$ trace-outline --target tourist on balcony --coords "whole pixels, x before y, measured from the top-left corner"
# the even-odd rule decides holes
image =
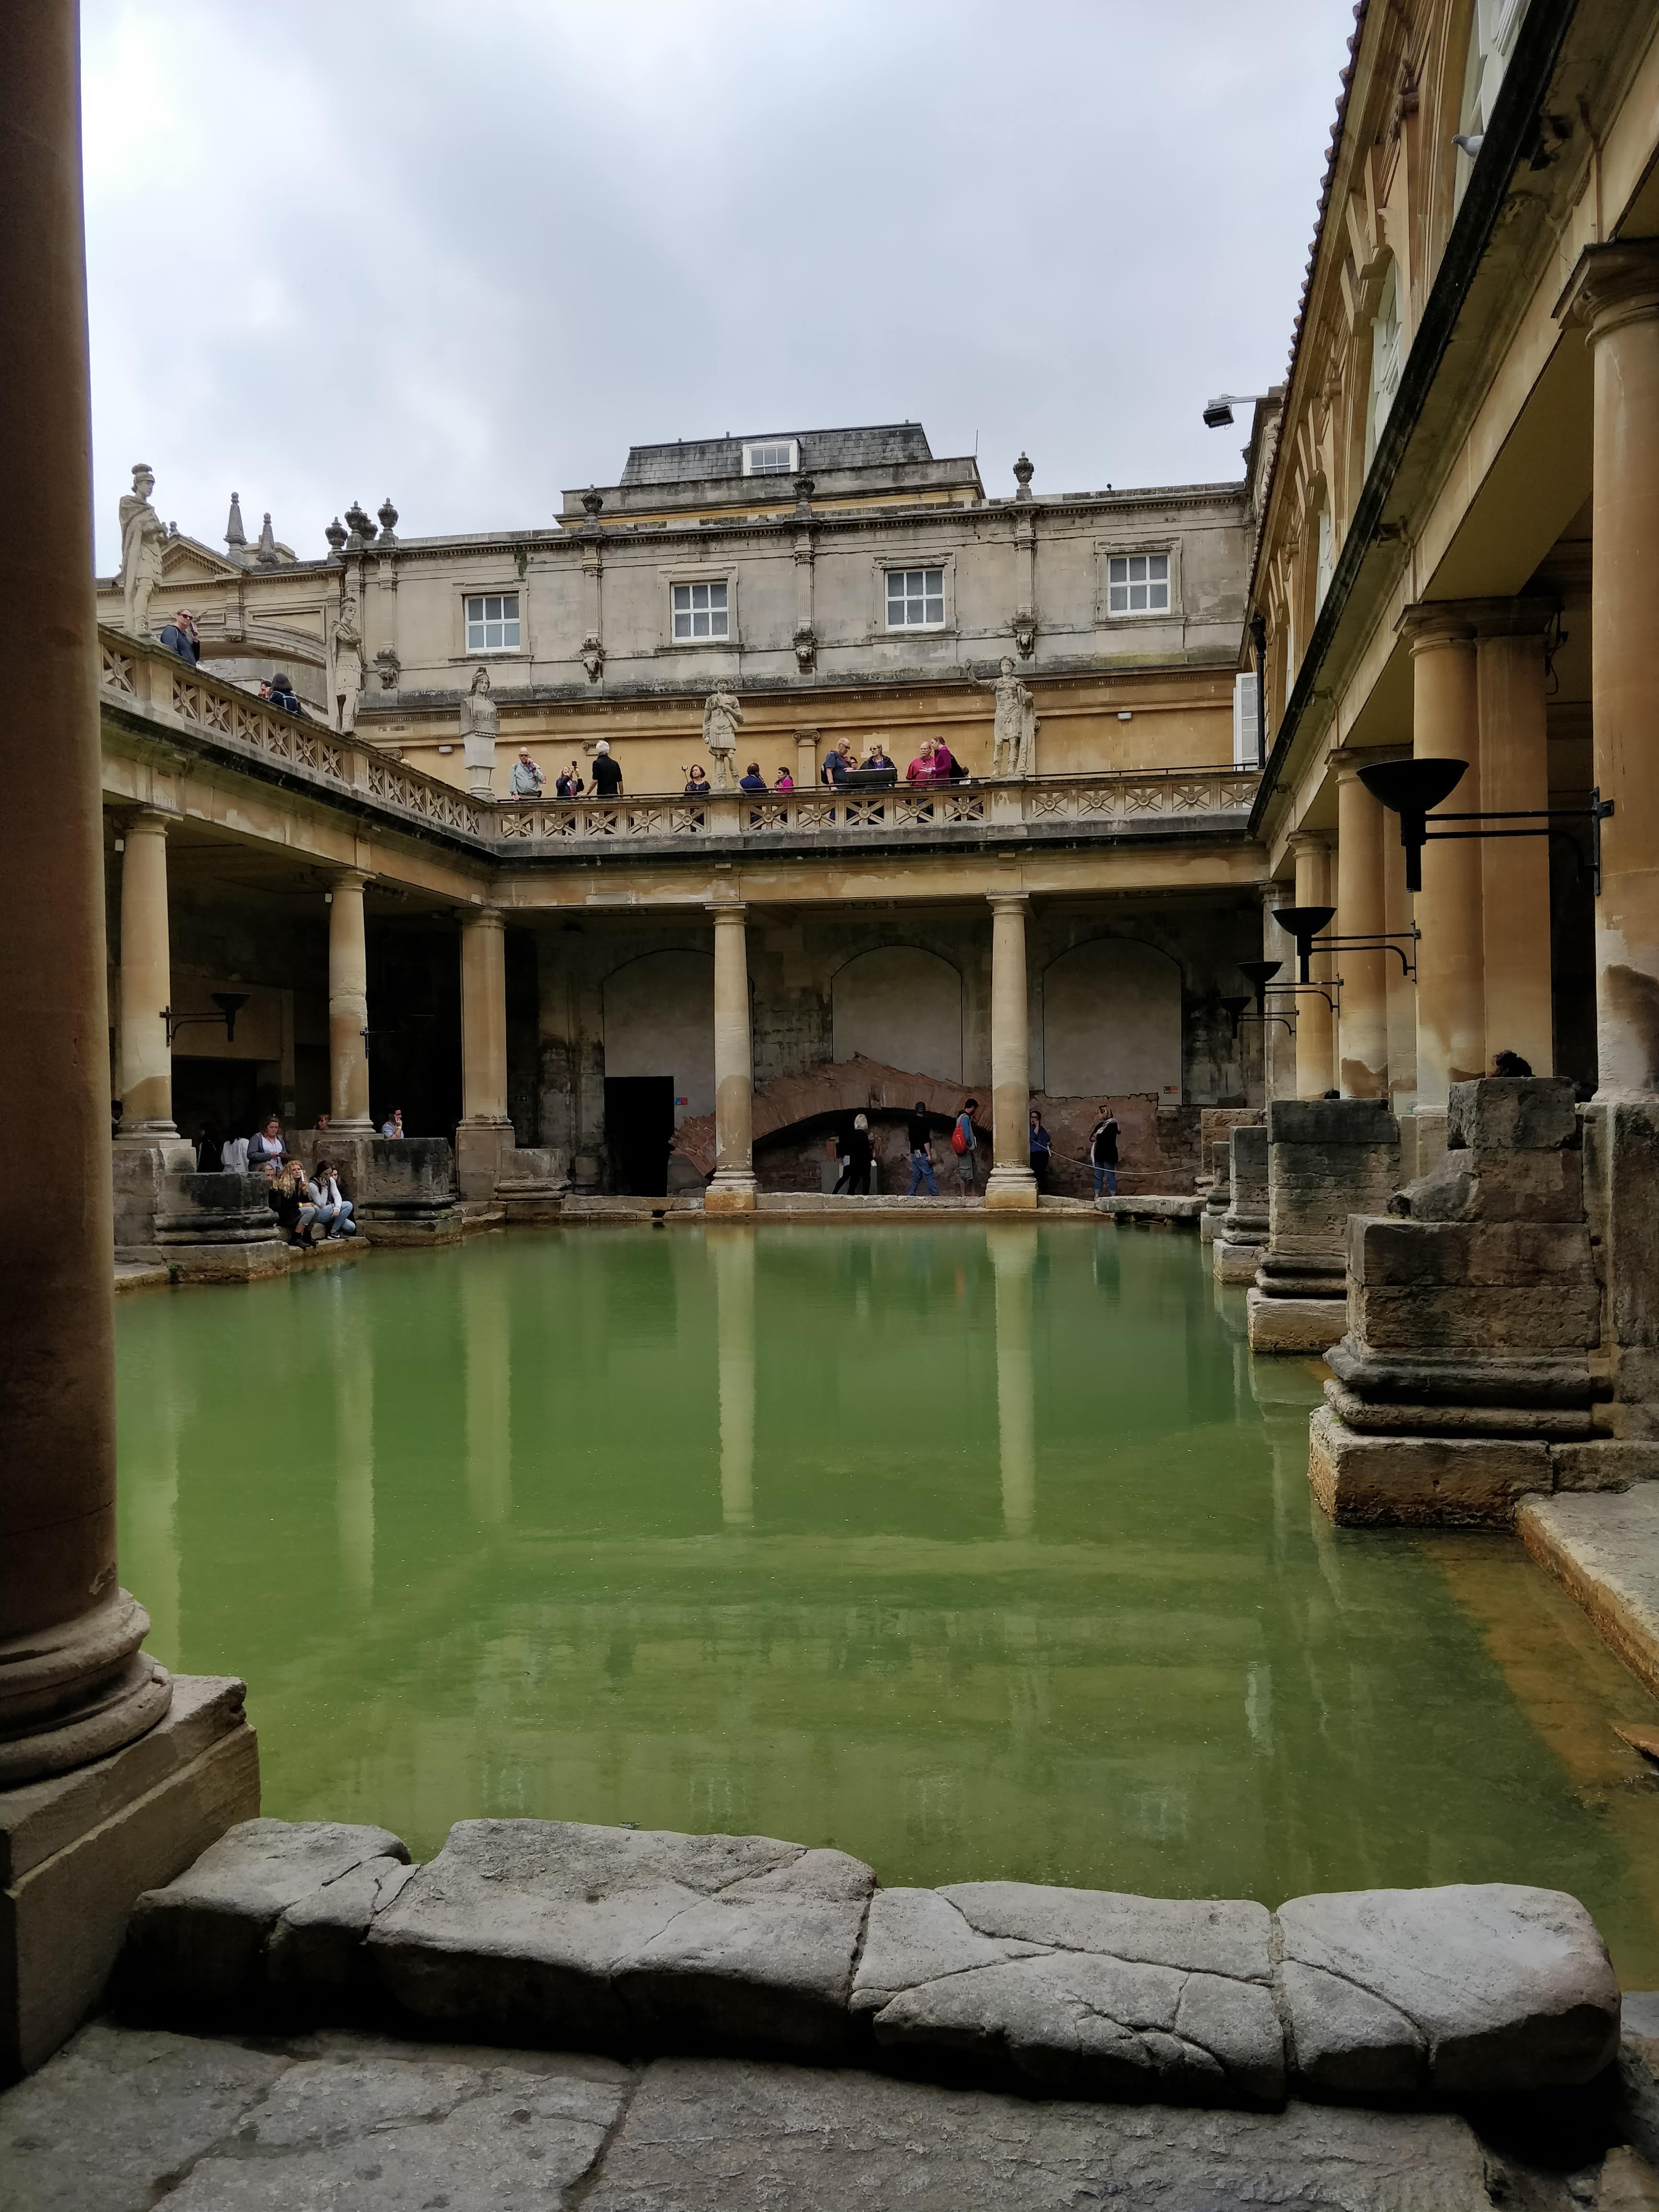
[[[303,719],[305,712],[287,673],[278,672],[272,677],[269,699],[270,703]]]
[[[829,750],[820,772],[820,781],[828,787],[843,785],[853,765],[853,757],[850,739],[843,738]]]
[[[515,800],[540,797],[544,786],[544,774],[533,760],[528,748],[521,748],[510,775],[510,795]]]
[[[287,1161],[288,1155],[278,1118],[273,1115],[249,1143],[247,1150],[247,1164],[254,1170],[261,1170],[268,1163],[276,1167]]]
[[[333,1163],[319,1159],[313,1176],[307,1187],[310,1200],[316,1209],[315,1223],[327,1238],[344,1238],[356,1235],[353,1201],[341,1192]]]
[[[878,738],[864,763],[866,772],[875,772],[894,770],[894,763],[886,752],[881,741]]]
[[[200,661],[199,636],[195,621],[188,610],[179,609],[172,622],[164,626],[160,635],[160,643],[192,667]]]
[[[577,763],[572,760],[567,770],[560,772],[556,781],[556,798],[560,800],[572,800],[582,795],[586,787],[585,782],[578,771]]]
[[[939,1195],[933,1164],[931,1126],[926,1103],[919,1099],[908,1123],[907,1138],[911,1165],[911,1173],[908,1196],[914,1198],[921,1184],[925,1182],[927,1193],[936,1198]]]
[[[739,780],[738,787],[744,791],[752,793],[764,793],[768,787],[760,772],[757,763],[750,763],[744,774]]]
[[[851,1194],[866,1195],[869,1194],[872,1153],[867,1116],[861,1113],[855,1115],[842,1159],[842,1173],[836,1186],[836,1195],[845,1190]]]
[[[1117,1195],[1118,1144],[1121,1126],[1107,1104],[1103,1104],[1100,1117],[1091,1133],[1089,1156],[1093,1172],[1095,1194],[1097,1199],[1104,1191]]]
[[[1039,1109],[1033,1108],[1030,1111],[1030,1154],[1031,1169],[1039,1193],[1048,1190],[1051,1165],[1051,1137],[1043,1123]]]
[[[965,778],[966,770],[951,753],[945,740],[940,739],[934,742],[933,749],[933,771],[934,781],[942,783]]]
[[[600,739],[596,745],[593,763],[593,786],[596,796],[601,799],[612,799],[622,794],[623,785],[623,773],[619,764],[611,754],[608,741]]]
[[[787,765],[780,769],[775,786],[775,790],[787,792],[793,791],[795,787],[793,776]]]
[[[381,1127],[380,1134],[383,1139],[390,1140],[402,1140],[406,1134],[404,1124],[403,1109],[392,1109],[391,1115]]]
[[[957,1119],[951,1139],[958,1182],[971,1191],[976,1188],[975,1157],[976,1145],[972,1116],[979,1103],[976,1098],[969,1097]]]
[[[690,796],[709,796],[711,788],[706,767],[702,764],[695,763],[683,769],[685,779],[683,795]]]
[[[906,772],[906,781],[913,785],[936,781],[934,760],[935,747],[933,739],[924,740],[918,756],[909,763]]]

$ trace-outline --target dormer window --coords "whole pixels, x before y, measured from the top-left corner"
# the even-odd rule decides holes
[[[793,475],[798,468],[799,443],[794,439],[744,441],[743,448],[743,471],[745,477],[766,475]]]

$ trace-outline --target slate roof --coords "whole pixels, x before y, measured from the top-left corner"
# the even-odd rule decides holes
[[[623,487],[670,484],[742,477],[744,445],[759,440],[798,440],[800,467],[807,473],[929,462],[933,458],[924,428],[914,422],[805,431],[782,430],[631,447],[620,482]]]

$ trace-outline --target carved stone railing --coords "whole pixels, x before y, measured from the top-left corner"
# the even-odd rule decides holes
[[[498,838],[518,847],[591,848],[599,844],[674,843],[704,837],[770,840],[928,835],[962,830],[1076,829],[1107,835],[1242,824],[1247,820],[1258,782],[1255,774],[1210,768],[1147,770],[850,792],[831,788],[760,793],[728,793],[702,798],[661,796],[495,805]]]
[[[185,723],[231,755],[269,761],[337,796],[353,794],[410,823],[438,828],[488,845],[493,839],[490,806],[442,781],[403,765],[374,746],[269,705],[199,668],[189,668],[164,649],[100,629],[100,680],[105,696],[160,712]]]
[[[1246,823],[1258,784],[1256,773],[1215,767],[1121,771],[854,791],[819,786],[784,792],[670,794],[524,803],[478,798],[401,763],[382,749],[281,710],[150,644],[100,629],[100,678],[106,699],[159,712],[228,757],[267,762],[327,793],[368,804],[404,824],[440,830],[489,851],[542,854],[626,848],[664,853],[700,841],[737,840],[754,848],[823,842],[1077,832],[1105,837],[1237,830]]]

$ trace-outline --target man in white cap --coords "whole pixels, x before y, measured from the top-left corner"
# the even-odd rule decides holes
[[[611,754],[608,741],[602,739],[596,744],[592,769],[592,784],[595,795],[602,799],[614,798],[623,793],[623,776],[620,766]]]

